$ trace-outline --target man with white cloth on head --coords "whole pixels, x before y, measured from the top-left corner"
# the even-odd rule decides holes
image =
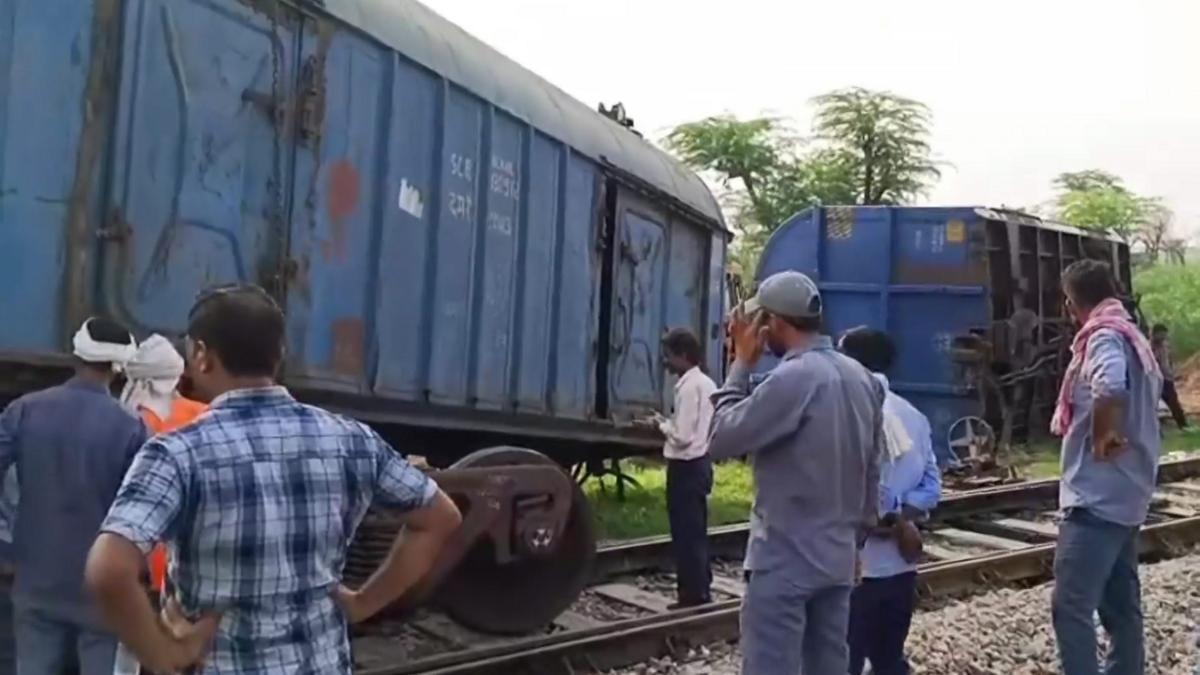
[[[191,422],[207,409],[206,405],[183,396],[179,390],[181,380],[185,374],[185,361],[176,348],[167,338],[155,333],[141,343],[131,361],[125,367],[127,383],[121,395],[121,403],[143,419],[152,432],[156,434],[174,430]]]
[[[165,337],[155,333],[143,341],[124,369],[127,381],[120,397],[121,404],[142,419],[152,433],[161,435],[189,424],[206,411],[207,406],[182,395],[178,388],[186,370],[186,364],[176,347]],[[151,587],[166,597],[167,565],[166,548],[159,543],[152,550],[148,558]],[[124,644],[117,651],[115,675],[135,675],[141,670],[136,658]]]
[[[74,337],[75,375],[68,383],[18,398],[0,414],[0,476],[16,466],[20,496],[16,511],[12,550],[16,571],[12,595],[14,608],[17,666],[20,675],[58,675],[72,662],[78,663],[80,675],[112,675],[117,640],[102,625],[83,589],[83,574],[88,551],[134,456],[149,434],[144,424],[121,405],[109,392],[115,375],[134,354],[137,345],[127,329],[110,320],[95,318],[87,320]]]

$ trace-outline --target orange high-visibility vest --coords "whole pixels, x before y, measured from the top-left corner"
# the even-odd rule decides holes
[[[178,396],[173,403],[168,416],[165,420],[149,409],[141,409],[142,417],[146,424],[153,433],[158,434],[169,432],[191,423],[208,409],[207,405]],[[159,544],[152,549],[148,560],[150,571],[152,587],[161,592],[165,591],[167,561],[165,545]]]

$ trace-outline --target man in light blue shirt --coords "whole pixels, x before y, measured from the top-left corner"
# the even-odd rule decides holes
[[[859,364],[835,350],[829,338],[820,334],[822,310],[819,292],[811,280],[797,272],[782,272],[763,281],[755,297],[731,320],[736,359],[722,388],[713,393],[714,411],[708,452],[714,459],[742,455],[751,456],[756,490],[746,564],[750,576],[741,616],[742,675],[812,674],[823,675],[848,672],[847,628],[856,557],[877,515],[884,388]],[[749,376],[765,347],[782,360],[751,392]]]
[[[941,482],[928,419],[907,401],[888,389],[883,406],[886,451],[880,469],[879,509],[880,523],[866,542],[861,557],[862,580],[852,593],[849,636],[850,675],[860,675],[868,659],[874,675],[907,675],[909,668],[904,656],[904,647],[916,602],[917,563],[920,552],[920,536],[914,522],[923,520],[939,501]],[[849,331],[840,340],[839,349],[865,366],[887,389],[888,383],[885,373],[895,360],[895,348],[888,334],[863,327]]]
[[[1139,675],[1144,672],[1144,642],[1137,553],[1137,534],[1147,515],[1155,484],[1161,442],[1157,408],[1163,382],[1149,344],[1117,298],[1117,287],[1109,265],[1085,259],[1068,267],[1062,279],[1068,313],[1079,325],[1054,421],[1054,431],[1063,436],[1060,504],[1064,517],[1059,529],[1054,567],[1055,585],[1052,601],[1053,623],[1065,675],[1098,675],[1096,630],[1092,618],[1097,611],[1112,641],[1105,671],[1108,675]]]

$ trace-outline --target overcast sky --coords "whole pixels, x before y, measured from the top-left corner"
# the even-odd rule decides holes
[[[809,98],[835,88],[855,85],[888,90],[926,102],[934,112],[934,147],[938,157],[953,164],[929,198],[932,203],[1025,206],[1051,198],[1051,179],[1060,172],[1098,167],[1118,174],[1137,192],[1165,197],[1187,234],[1200,234],[1200,37],[1200,0],[1009,0],[1005,2],[922,0],[737,0],[422,0],[438,12],[589,105],[622,101],[639,129],[657,140],[675,124],[727,111],[744,117],[767,113],[792,117],[802,131],[809,129]]]

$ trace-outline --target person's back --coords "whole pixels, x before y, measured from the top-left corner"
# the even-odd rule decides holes
[[[775,445],[754,455],[753,470],[757,489],[753,513],[764,531],[749,542],[747,568],[753,571],[777,569],[809,588],[852,583],[856,537],[862,526],[870,456],[877,448],[874,435],[883,400],[883,387],[855,362],[825,346],[784,360],[771,375],[792,395],[785,397],[804,409],[799,425]]]
[[[366,426],[297,402],[274,381],[284,355],[285,319],[276,301],[259,287],[221,287],[200,297],[189,314],[188,345],[189,374],[199,398],[213,401],[208,411],[190,425],[150,440],[137,456],[93,545],[86,572],[87,582],[107,620],[145,669],[156,672],[184,671],[202,660],[204,673],[352,673],[347,625],[376,615],[424,577],[461,518],[452,500]],[[405,530],[379,569],[357,590],[339,584],[347,547],[370,504],[382,505],[404,519]],[[158,542],[168,543],[173,590],[159,616],[135,583],[146,553]]]
[[[14,603],[65,612],[81,621],[87,615],[80,613],[87,605],[83,591],[83,570],[90,544],[118,490],[127,467],[148,433],[141,421],[122,408],[103,385],[76,379],[62,385],[28,395],[12,403],[4,415],[1,445],[11,444],[12,458],[17,468],[21,495],[15,523],[13,549],[17,573],[14,588]]]
[[[16,486],[4,485],[4,499],[15,504],[12,555],[16,570],[12,594],[18,669],[24,675],[53,675],[75,662],[84,675],[112,674],[116,640],[102,625],[82,582],[90,544],[122,482],[126,468],[147,436],[146,427],[111,396],[110,389],[116,371],[134,352],[136,344],[129,331],[108,319],[92,318],[85,321],[74,337],[75,375],[68,383],[21,397],[9,405],[0,416],[0,474],[15,466]]]
[[[228,627],[218,634],[209,668],[214,672],[242,671],[249,656],[260,667],[278,667],[291,672],[345,671],[349,664],[345,628],[331,592],[339,582],[349,540],[376,495],[377,474],[384,465],[380,454],[393,452],[372,432],[360,424],[294,401],[282,388],[234,392],[215,401],[208,414],[192,425],[152,440],[148,452],[162,452],[178,469],[188,488],[174,520],[179,524],[170,544],[176,592],[185,612],[224,611]],[[409,503],[394,506],[411,507],[428,499],[435,484],[417,474],[407,477]],[[253,655],[243,652],[240,644],[256,644]]]

